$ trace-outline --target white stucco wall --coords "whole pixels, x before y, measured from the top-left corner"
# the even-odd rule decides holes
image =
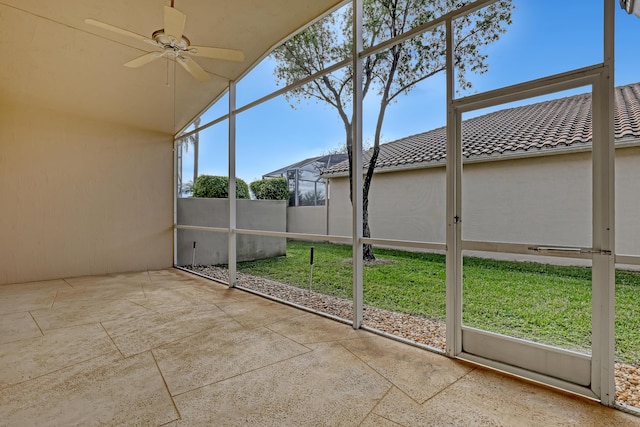
[[[172,136],[168,135],[80,117],[28,106],[0,102],[0,266],[0,284],[127,271],[164,268],[172,265]]]
[[[591,243],[591,153],[574,153],[512,160],[465,164],[463,170],[463,239],[470,240],[588,247]],[[370,208],[370,222],[373,237],[445,243],[445,219],[445,167],[425,169],[376,174],[372,184]],[[640,182],[640,147],[616,149],[616,250],[618,254],[640,255],[640,192],[637,187]],[[330,219],[330,234],[349,234],[351,225],[347,178],[333,178],[331,182]]]

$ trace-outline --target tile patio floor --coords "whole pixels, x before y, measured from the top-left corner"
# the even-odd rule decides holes
[[[640,426],[640,418],[594,403],[440,356],[277,303],[176,270],[168,270],[0,286],[0,426],[183,425],[224,426],[349,426],[516,425]]]

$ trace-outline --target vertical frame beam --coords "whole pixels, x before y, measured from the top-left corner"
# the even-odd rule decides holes
[[[193,178],[192,185],[194,185],[199,173],[199,133],[195,133],[197,134],[194,134],[194,163]]]
[[[329,211],[330,205],[329,207],[330,201],[330,187],[329,180],[327,177],[325,180],[325,231],[324,235],[328,235],[330,234],[329,230],[330,230],[329,224],[330,222]]]
[[[178,222],[177,215],[177,206],[179,193],[178,186],[179,179],[178,170],[179,165],[178,158],[178,150],[181,149],[178,144],[178,140],[174,138],[173,145],[173,197],[173,265],[177,267],[178,261],[177,245],[178,231],[177,226]]]
[[[604,0],[604,66],[602,72],[594,85],[592,100],[593,122],[593,179],[593,247],[596,251],[593,257],[592,276],[592,390],[600,398],[603,405],[613,406],[615,402],[614,358],[615,346],[615,229],[615,150],[614,119],[614,54],[615,0]]]
[[[461,244],[461,219],[462,215],[461,206],[461,149],[460,128],[461,114],[453,107],[455,66],[453,56],[454,37],[452,20],[448,19],[446,23],[446,71],[447,115],[446,191],[446,240],[447,244],[446,257],[446,353],[452,357],[458,355],[462,350],[461,324],[462,320],[462,286],[461,279],[462,267]]]
[[[237,210],[236,195],[236,83],[232,81],[229,84],[229,102],[228,157],[228,175],[229,179],[228,190],[228,273],[228,281],[229,287],[235,287],[237,279],[236,270],[236,242],[237,238],[236,231],[237,226],[236,217]]]
[[[363,89],[362,85],[363,69],[361,56],[362,46],[363,0],[353,0],[353,41],[352,45],[353,91],[352,143],[352,257],[353,261],[352,265],[353,271],[352,283],[353,301],[353,328],[357,329],[361,327],[363,319],[363,245],[362,241],[363,231],[363,184],[362,135],[362,111]]]

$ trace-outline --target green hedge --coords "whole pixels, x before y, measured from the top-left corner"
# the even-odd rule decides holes
[[[193,197],[210,198],[228,198],[228,188],[229,182],[228,177],[207,175],[201,175],[196,180],[193,186]],[[246,182],[239,178],[236,178],[236,199],[249,199],[250,195],[248,186]]]
[[[289,200],[290,196],[290,192],[289,192],[286,179],[284,177],[280,178],[271,178],[259,180],[251,182],[250,187],[256,199],[277,200]]]

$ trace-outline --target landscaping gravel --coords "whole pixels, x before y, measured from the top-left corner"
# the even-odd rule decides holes
[[[422,344],[444,352],[446,347],[445,323],[437,320],[365,306],[363,311],[364,325],[370,328]],[[303,289],[267,279],[238,272],[237,277],[237,286],[251,290],[337,317],[348,320],[352,318],[352,302]],[[616,398],[618,403],[640,409],[640,367],[622,363],[615,363]],[[192,270],[205,276],[226,282],[228,281],[228,273],[226,269],[213,266],[196,266]]]

